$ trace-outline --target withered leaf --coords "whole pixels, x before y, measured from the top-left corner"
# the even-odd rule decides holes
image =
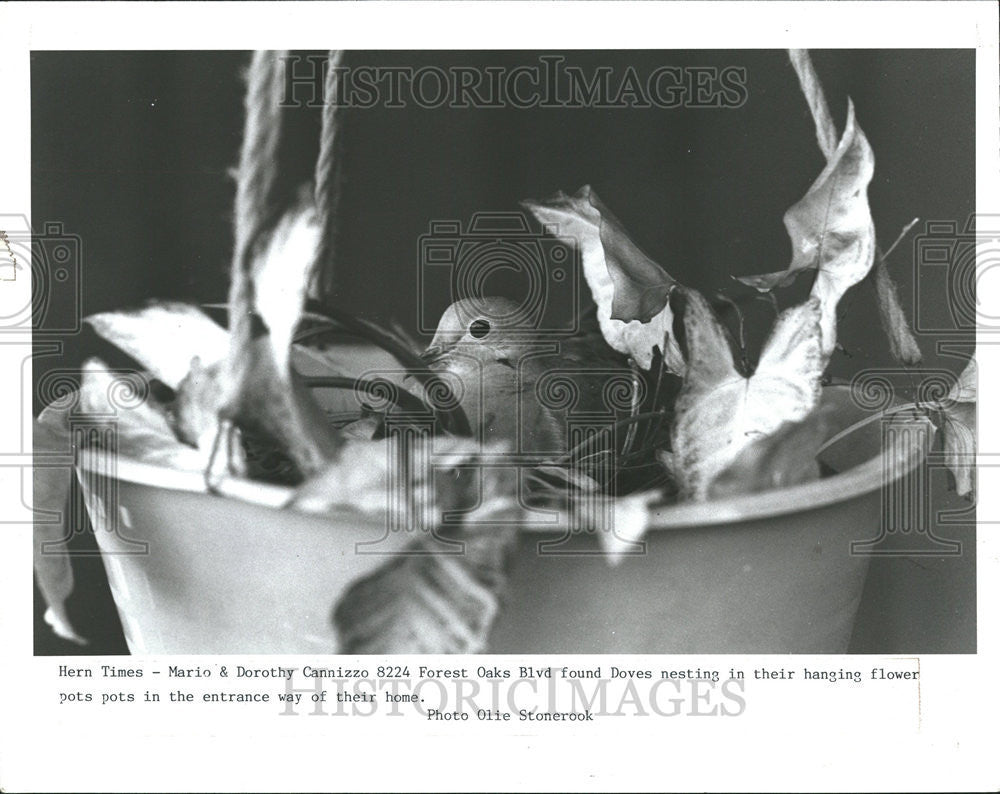
[[[863,279],[871,269],[875,251],[875,233],[867,196],[867,189],[874,171],[874,156],[866,137],[856,122],[853,104],[849,102],[846,127],[839,144],[819,176],[801,200],[786,212],[784,222],[792,243],[792,262],[786,270],[762,275],[738,277],[740,281],[763,292],[789,284],[800,272],[818,270],[811,294],[820,300],[823,353],[831,356],[836,344],[836,311],[838,302],[846,290]]]
[[[709,500],[785,487],[818,479],[820,472],[817,454],[826,437],[827,425],[825,412],[819,407],[799,422],[785,422],[771,435],[760,437],[744,448],[730,464],[715,477],[709,489]]]
[[[408,486],[392,495],[391,505],[386,482],[365,481],[367,507],[385,514],[404,508],[395,518],[401,529],[388,535],[394,540],[407,539],[407,545],[374,572],[354,583],[339,601],[333,617],[343,653],[475,653],[483,650],[499,606],[506,580],[508,554],[515,544],[518,529],[510,523],[520,510],[511,495],[514,491],[510,470],[502,467],[495,471],[477,465],[470,443],[453,441],[437,453],[431,466],[425,457],[423,467],[411,460]],[[320,510],[335,491],[345,503],[352,498],[336,476],[338,482],[301,490],[293,505],[299,509]],[[365,455],[372,471],[385,470],[385,443],[350,443],[345,448],[342,460],[356,459],[355,452]],[[452,516],[449,528],[442,530],[445,514]]]
[[[319,230],[313,206],[304,199],[302,204],[285,215],[270,235],[262,253],[251,262],[248,271],[238,259],[234,264],[230,304],[231,333],[228,354],[215,375],[219,390],[219,411],[236,423],[264,433],[288,454],[302,473],[308,475],[319,471],[338,454],[341,441],[309,389],[291,366],[292,339],[302,313],[319,241]],[[256,312],[268,333],[256,338],[250,318]]]
[[[977,437],[977,366],[974,357],[969,362],[950,391],[941,407],[944,422],[941,430],[943,437],[945,460],[954,477],[957,494],[975,500]]]
[[[86,320],[97,333],[138,361],[149,374],[177,392],[176,404],[169,417],[173,430],[179,439],[206,452],[211,449],[217,428],[217,416],[223,393],[221,370],[229,349],[229,333],[195,306],[174,302],[152,302],[139,309],[107,312],[89,316]]]
[[[87,640],[77,633],[70,620],[65,603],[74,588],[74,578],[69,556],[67,543],[73,530],[68,525],[68,499],[73,476],[72,469],[56,464],[56,458],[69,457],[71,450],[69,432],[62,411],[46,408],[34,422],[33,443],[35,462],[33,469],[33,502],[36,515],[33,524],[33,559],[36,581],[47,606],[45,620],[59,637],[81,644],[86,644]]]
[[[196,307],[178,302],[152,302],[139,309],[107,312],[88,316],[85,320],[101,336],[127,353],[155,378],[175,390],[189,373],[192,359],[197,355],[201,364],[206,367],[225,358],[229,348],[229,333]]]
[[[445,554],[445,549],[428,539],[417,540],[381,569],[356,583],[339,602],[334,614],[334,620],[343,653],[361,654],[408,653],[484,653],[492,625],[499,612],[507,576],[507,558],[516,541],[517,530],[508,526],[479,527],[473,532],[462,532],[463,553]]]
[[[580,250],[584,275],[597,307],[597,316],[603,336],[612,349],[632,356],[641,367],[648,369],[652,364],[654,348],[660,348],[667,368],[676,373],[683,371],[683,357],[671,334],[673,315],[667,299],[677,282],[633,243],[621,223],[603,204],[590,186],[585,186],[572,196],[561,193],[546,202],[525,201],[521,204],[544,225],[556,227],[560,236],[573,238]]]
[[[598,535],[602,548],[608,556],[609,564],[615,565],[621,562],[625,554],[635,549],[637,544],[645,534],[649,526],[650,518],[650,505],[663,498],[659,490],[641,492],[617,498],[613,501],[613,527],[598,527]]]
[[[96,358],[84,363],[79,391],[68,394],[44,409],[34,423],[34,498],[36,510],[53,518],[35,520],[33,527],[35,572],[39,586],[48,606],[47,620],[59,636],[78,642],[85,642],[73,629],[64,604],[73,587],[73,578],[66,542],[76,528],[68,526],[67,502],[74,474],[70,461],[75,458],[73,433],[74,423],[81,420],[98,421],[106,425],[113,446],[105,450],[107,454],[179,470],[202,472],[208,463],[208,454],[178,441],[171,427],[166,407],[158,403],[148,391],[148,376],[132,371],[112,370]]]
[[[140,373],[123,373],[109,368],[100,359],[91,359],[84,363],[78,409],[82,415],[114,417],[115,454],[140,462],[183,471],[203,472],[208,462],[207,450],[194,448],[181,442],[174,433],[166,406],[158,402],[148,390],[148,377]]]
[[[664,458],[677,482],[683,498],[706,500],[716,479],[732,465],[745,449],[757,441],[774,435],[784,423],[802,421],[818,404],[825,359],[821,351],[820,304],[814,297],[781,313],[765,345],[755,372],[747,379],[736,370],[726,333],[706,300],[694,290],[684,290],[687,298],[683,320],[687,339],[688,365],[683,385],[675,406],[675,419],[671,435],[672,453]]]

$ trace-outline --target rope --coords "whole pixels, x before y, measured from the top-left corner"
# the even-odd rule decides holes
[[[314,277],[319,279],[318,289],[321,300],[331,295],[335,279],[338,225],[337,220],[343,176],[342,135],[343,112],[339,102],[339,70],[343,61],[343,51],[332,50],[329,54],[324,90],[324,99],[319,152],[315,169],[315,204],[321,227],[320,242],[313,267]]]
[[[238,412],[245,372],[243,354],[252,342],[252,318],[255,301],[253,277],[250,271],[256,244],[280,215],[278,196],[284,129],[282,109],[280,105],[285,75],[280,67],[282,51],[256,51],[252,59],[247,76],[244,132],[239,161],[234,209],[234,248],[229,299],[231,342],[231,354],[228,360],[229,377],[225,381],[232,391],[223,398],[224,412],[230,417]]]
[[[836,150],[838,143],[838,135],[820,81],[811,61],[808,50],[798,49],[790,49],[789,55],[799,80],[801,88],[814,120],[818,144],[826,159],[830,159]]]
[[[876,243],[876,256],[874,265],[875,283],[881,322],[890,343],[890,350],[894,358],[902,364],[908,366],[917,365],[922,359],[922,354],[907,320],[898,295],[896,285],[888,271],[882,249]],[[807,50],[791,49],[789,55],[814,121],[819,147],[829,162],[838,147],[838,135],[819,79]]]
[[[283,70],[279,68],[281,52],[256,51],[249,69],[247,90],[245,100],[245,123],[238,170],[235,206],[235,241],[234,266],[244,269],[255,238],[265,231],[262,227],[272,212],[268,210],[276,203],[281,143],[283,135],[282,112],[280,102],[284,81]]]

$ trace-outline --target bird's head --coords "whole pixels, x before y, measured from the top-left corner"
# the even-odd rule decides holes
[[[505,298],[489,297],[460,300],[450,305],[442,316],[430,345],[421,357],[432,366],[453,353],[470,356],[477,359],[507,362],[516,359],[518,336],[517,331],[523,331],[527,328],[522,305]]]

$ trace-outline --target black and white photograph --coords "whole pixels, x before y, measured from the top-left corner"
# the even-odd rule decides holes
[[[0,170],[0,298],[2,551],[0,787],[3,791],[568,790],[988,790],[995,785],[998,560],[995,425],[988,409],[996,361],[1000,170],[997,8],[990,2],[380,2],[28,3],[0,7],[0,98],[7,119]]]
[[[35,456],[76,454],[75,475],[59,465],[35,469],[35,504],[59,520],[36,521],[37,653],[115,653],[966,653],[976,651],[974,495],[976,250],[975,197],[973,51],[647,51],[33,53],[33,217],[63,219],[43,250],[73,247],[66,281],[36,281],[39,329],[34,370]]]

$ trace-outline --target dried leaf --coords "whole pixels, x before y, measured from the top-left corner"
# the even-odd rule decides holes
[[[100,313],[86,318],[97,333],[138,361],[151,375],[177,392],[177,400],[170,418],[174,433],[181,440],[206,452],[212,449],[217,429],[217,417],[223,394],[220,371],[229,349],[229,333],[196,307],[176,302],[153,302],[138,310]]]
[[[33,558],[36,581],[47,606],[45,620],[59,637],[81,644],[87,644],[87,640],[78,634],[73,627],[66,608],[66,602],[74,587],[74,579],[67,543],[72,533],[67,521],[68,513],[68,501],[73,475],[72,470],[63,465],[45,465],[53,456],[68,457],[71,453],[69,429],[65,421],[64,411],[46,408],[34,422],[33,445],[35,460],[33,471],[33,500],[36,517],[33,523]]]
[[[978,377],[977,364],[975,358],[971,358],[966,367],[959,376],[956,382],[949,391],[947,398],[948,400],[960,403],[974,403],[977,401],[978,383]]]
[[[211,450],[219,430],[218,417],[224,395],[223,374],[224,360],[218,360],[205,365],[199,355],[190,359],[190,370],[178,386],[173,413],[173,429],[179,439],[202,450]]]
[[[814,269],[818,270],[811,294],[820,300],[823,352],[828,358],[836,346],[836,307],[841,297],[848,288],[862,280],[870,270],[874,259],[875,235],[867,195],[874,168],[874,156],[866,137],[856,123],[853,103],[849,103],[846,127],[839,144],[823,171],[801,200],[786,212],[784,222],[792,242],[793,252],[792,262],[785,271],[762,275],[738,277],[740,281],[763,292],[789,284],[801,272]]]
[[[476,533],[463,533],[464,554],[445,554],[430,541],[415,542],[377,572],[355,584],[341,600],[334,613],[334,620],[341,643],[341,652],[351,654],[424,653],[483,653],[500,606],[507,575],[507,558],[516,540],[517,530],[509,527],[478,527]]]
[[[942,431],[946,464],[954,475],[957,494],[975,500],[975,460],[977,448],[976,430],[977,426],[977,365],[973,357],[941,405],[944,420]]]
[[[270,235],[265,250],[251,262],[247,272],[238,260],[234,266],[230,305],[231,327],[230,344],[225,364],[212,374],[212,385],[218,387],[219,410],[238,424],[261,432],[284,449],[302,473],[308,475],[319,471],[338,454],[341,441],[309,389],[291,366],[291,343],[303,309],[318,242],[319,231],[313,207],[306,201],[284,216]],[[260,317],[267,331],[263,337],[255,336],[250,318],[254,312]]]
[[[207,453],[181,443],[176,437],[169,422],[167,408],[155,400],[148,390],[148,378],[137,372],[110,369],[98,359],[90,359],[83,365],[80,389],[62,396],[58,401],[44,409],[34,424],[34,499],[36,510],[56,516],[56,520],[34,522],[34,562],[38,584],[49,608],[46,619],[59,636],[78,642],[85,642],[73,629],[65,609],[65,602],[73,587],[73,577],[66,543],[75,528],[67,526],[67,502],[74,474],[71,461],[74,451],[73,425],[81,420],[98,421],[108,428],[108,453],[140,462],[201,473],[208,463]],[[58,456],[57,464],[47,465],[52,456]]]
[[[756,371],[747,379],[734,366],[732,352],[724,330],[705,299],[694,290],[684,290],[687,298],[684,319],[689,361],[683,386],[676,402],[670,462],[683,498],[707,499],[714,481],[736,461],[744,450],[758,440],[775,434],[784,423],[801,421],[818,405],[825,358],[821,353],[820,306],[815,297],[780,314],[765,345]]]
[[[171,426],[167,407],[157,401],[149,391],[146,377],[137,373],[125,373],[110,369],[98,359],[92,359],[84,363],[78,410],[84,415],[114,417],[116,452],[119,456],[145,463],[184,471],[203,472],[208,462],[208,451],[184,444],[177,438]]]
[[[646,491],[615,499],[613,505],[613,527],[600,531],[598,535],[602,548],[608,555],[608,560],[611,565],[618,565],[627,553],[636,549],[636,545],[644,536],[649,526],[650,516],[650,505],[662,499],[661,491]]]
[[[155,378],[176,390],[190,371],[192,358],[197,356],[203,366],[208,366],[225,358],[229,348],[229,333],[196,307],[188,304],[173,302],[153,302],[137,310],[109,312],[92,315],[85,320],[101,336],[127,353]]]
[[[157,401],[148,389],[148,376],[141,373],[111,369],[99,359],[90,359],[83,365],[81,387],[75,408],[64,414],[68,430],[74,415],[85,417],[109,417],[113,423],[115,451],[121,457],[152,465],[157,465],[181,471],[203,472],[208,462],[208,452],[185,444],[177,438],[171,426],[169,407]]]
[[[714,478],[709,488],[708,499],[716,499],[785,487],[818,479],[821,473],[816,456],[826,437],[828,427],[826,413],[820,407],[800,422],[784,422],[773,434],[759,438],[743,449],[729,465]]]
[[[907,366],[914,366],[922,362],[922,354],[901,304],[896,285],[889,273],[884,259],[880,259],[875,265],[875,282],[882,326],[890,344],[890,351],[897,361]]]
[[[314,259],[319,243],[320,231],[313,206],[307,205],[284,216],[269,239],[265,253],[254,263],[254,309],[266,327],[276,370],[283,373],[288,371],[293,337],[303,310]]]
[[[597,316],[604,339],[615,350],[632,356],[641,367],[648,369],[652,364],[654,348],[660,348],[668,369],[676,373],[683,372],[683,357],[672,335],[673,315],[668,302],[669,294],[676,284],[675,280],[640,250],[631,240],[619,221],[608,210],[588,185],[572,196],[561,193],[546,202],[525,201],[521,204],[543,224],[557,226],[559,235],[574,238],[581,252],[583,272],[597,306]]]
[[[506,476],[495,477],[482,469],[485,494],[478,498],[478,509],[466,515],[463,525],[439,536],[426,531],[383,567],[353,585],[338,603],[333,617],[343,653],[360,654],[404,653],[483,653],[494,621],[499,612],[507,577],[509,557],[516,545],[518,529],[510,523],[520,510],[505,494],[512,490]],[[469,506],[469,494],[462,501]]]
[[[411,440],[404,446],[403,440],[407,435],[404,429],[400,435],[374,441],[345,440],[341,455],[299,487],[286,506],[304,512],[323,514],[351,509],[374,515],[392,515],[398,524],[416,520],[422,526],[432,525],[440,520],[442,511],[458,501],[458,491],[468,486],[468,479],[446,484],[440,477],[441,472],[453,469],[472,460],[479,450],[472,442],[459,439]],[[487,447],[496,451],[500,447]]]

